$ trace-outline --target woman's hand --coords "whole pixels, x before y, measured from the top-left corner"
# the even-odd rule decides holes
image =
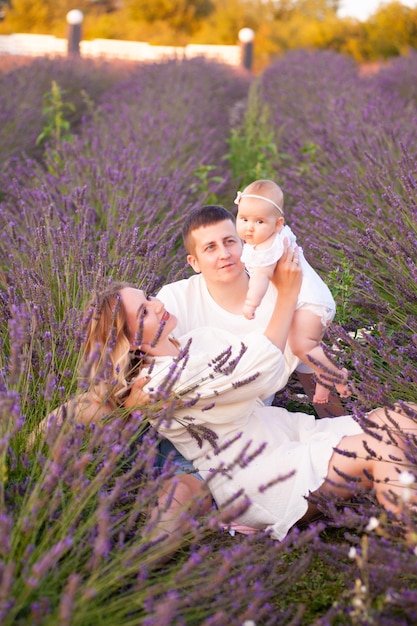
[[[295,246],[291,248],[287,239],[284,239],[284,251],[276,266],[271,280],[281,296],[290,297],[290,296],[297,297],[301,286],[302,278],[302,272],[299,260],[299,247]]]
[[[149,381],[151,377],[145,376],[134,381],[131,387],[130,393],[124,402],[124,406],[129,409],[134,409],[135,407],[139,407],[148,404],[151,400],[150,396],[144,391],[143,392],[143,388]]]

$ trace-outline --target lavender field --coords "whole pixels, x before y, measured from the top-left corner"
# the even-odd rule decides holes
[[[400,400],[417,402],[417,54],[401,58],[374,75],[361,78],[354,62],[332,53],[298,51],[273,63],[257,78],[203,60],[171,61],[152,66],[41,59],[35,61],[9,60],[0,73],[0,619],[1,625],[129,625],[264,626],[280,624],[414,624],[417,620],[417,520],[404,501],[405,533],[369,496],[345,503],[321,502],[326,517],[303,531],[295,528],[281,544],[261,534],[247,537],[220,531],[216,512],[194,521],[181,546],[169,560],[164,545],[152,540],[152,527],[147,515],[164,480],[173,473],[169,462],[160,474],[154,467],[156,437],[146,429],[148,408],[136,413],[129,424],[116,417],[97,429],[70,425],[43,438],[37,427],[45,416],[77,391],[82,310],[94,289],[114,280],[129,280],[153,294],[165,283],[188,275],[179,233],[184,215],[194,207],[214,201],[233,211],[234,192],[256,176],[274,178],[285,190],[287,216],[309,259],[330,285],[338,305],[336,321],[325,341],[336,360],[351,371],[356,393],[346,401],[346,410],[361,418],[368,409]],[[292,386],[276,396],[276,404],[295,403]],[[417,468],[417,439],[409,443],[409,461]]]

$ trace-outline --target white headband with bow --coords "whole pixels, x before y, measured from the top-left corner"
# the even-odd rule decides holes
[[[282,208],[272,200],[266,197],[258,195],[252,194],[243,193],[239,191],[238,190],[236,197],[234,201],[235,204],[238,205],[242,197],[246,197],[259,199],[264,200],[270,203],[280,212],[283,217],[284,215]]]

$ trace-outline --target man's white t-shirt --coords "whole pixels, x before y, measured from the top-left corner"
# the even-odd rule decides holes
[[[256,312],[256,318],[250,321],[242,315],[238,315],[228,312],[216,303],[209,292],[202,274],[196,274],[188,278],[168,284],[162,287],[157,296],[164,304],[167,311],[176,316],[178,320],[178,324],[173,334],[179,337],[199,327],[208,326],[225,330],[237,335],[244,335],[252,332],[263,333],[269,323],[275,304],[277,291],[271,282],[268,290]],[[295,369],[299,371],[313,371],[301,364],[299,359],[295,357],[287,346],[284,353],[288,378]],[[274,391],[281,389],[286,382],[280,383]]]

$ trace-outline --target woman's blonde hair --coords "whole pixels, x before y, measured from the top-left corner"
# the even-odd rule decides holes
[[[95,399],[113,409],[122,405],[129,388],[129,381],[132,377],[133,371],[138,372],[138,366],[131,350],[131,342],[133,338],[129,336],[126,312],[119,292],[124,288],[133,286],[128,283],[116,282],[110,284],[105,290],[96,293],[88,305],[86,311],[85,319],[86,331],[84,345],[85,362],[81,376],[82,385],[88,386],[90,392],[94,393]]]

